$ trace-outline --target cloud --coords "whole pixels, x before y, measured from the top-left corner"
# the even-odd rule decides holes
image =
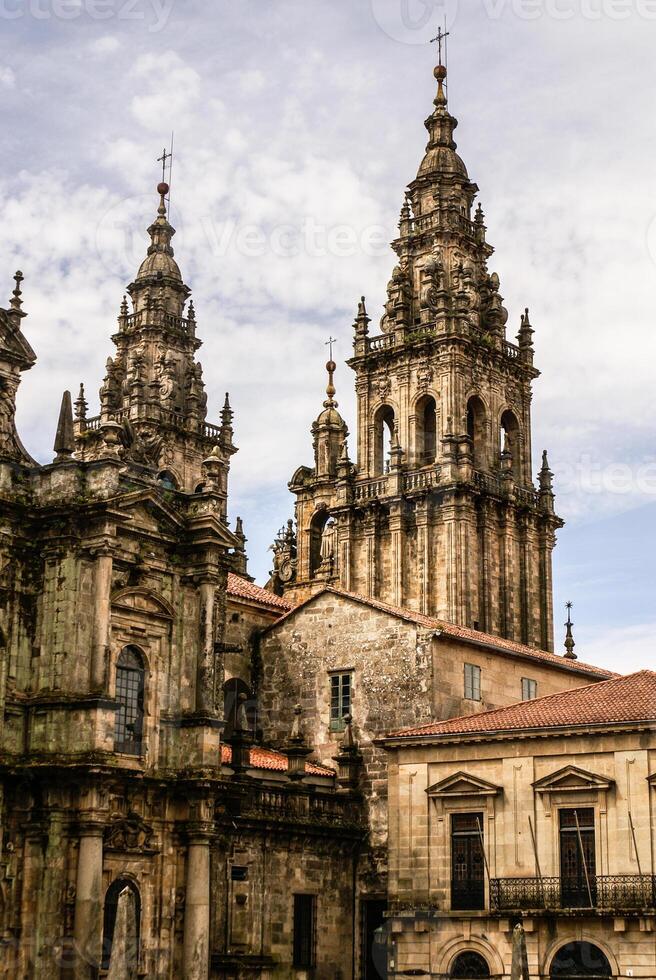
[[[121,43],[118,37],[111,35],[106,35],[93,41],[89,45],[89,51],[93,54],[104,56],[104,55],[111,54],[120,49]]]
[[[212,417],[229,387],[235,406],[238,453],[232,465],[230,511],[246,518],[252,569],[262,579],[268,568],[267,544],[294,504],[285,485],[297,465],[312,461],[310,426],[324,399],[325,338],[336,335],[338,400],[352,432],[356,429],[353,375],[343,363],[350,353],[356,300],[365,292],[375,328],[395,258],[383,242],[394,238],[404,187],[415,174],[427,138],[422,124],[434,97],[431,48],[387,33],[368,0],[342,5],[282,0],[269,9],[254,1],[210,6],[191,1],[172,5],[169,20],[156,35],[130,21],[56,23],[22,20],[2,61],[27,95],[20,113],[6,111],[0,178],[4,246],[0,255],[0,305],[7,302],[17,266],[25,272],[25,331],[40,358],[18,392],[21,434],[30,451],[49,460],[61,390],[86,378],[91,402],[100,383],[121,296],[146,250],[146,229],[156,210],[157,157],[175,129],[172,211],[176,256],[194,294]],[[560,536],[562,549],[574,526],[630,510],[655,497],[642,469],[653,464],[656,435],[648,400],[656,357],[652,292],[656,245],[656,180],[656,131],[651,112],[650,35],[641,20],[558,23],[546,16],[531,24],[515,16],[508,4],[501,20],[488,18],[483,5],[460,3],[450,55],[450,107],[459,117],[458,146],[480,191],[509,317],[510,338],[526,305],[530,305],[540,370],[533,407],[535,453],[548,446],[561,512],[571,524]],[[636,624],[649,621],[646,601],[631,613]],[[611,52],[615,71],[599,75]],[[614,545],[614,558],[623,553],[621,536]],[[610,602],[603,621],[614,626]],[[88,53],[101,60],[88,71]],[[48,59],[41,41],[48,30]]]
[[[0,66],[0,86],[4,86],[6,88],[11,89],[15,88],[16,82],[16,75],[13,69],[7,66]]]
[[[608,667],[625,674],[644,669],[653,669],[655,658],[656,621],[634,624],[623,627],[608,628],[603,626],[589,630],[579,638],[577,651],[585,662]]]

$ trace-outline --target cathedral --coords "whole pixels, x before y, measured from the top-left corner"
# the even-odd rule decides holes
[[[146,254],[121,303],[96,415],[90,415],[85,389],[63,395],[51,463],[35,462],[16,432],[15,409],[21,374],[35,366],[20,271],[7,308],[0,315],[0,978],[81,980],[149,977],[170,980],[380,980],[389,976],[492,977],[656,976],[656,958],[644,952],[655,922],[656,882],[648,852],[656,786],[655,685],[648,671],[618,690],[618,675],[578,660],[570,623],[563,654],[554,651],[551,555],[559,527],[547,454],[534,483],[531,437],[534,332],[526,309],[512,343],[477,194],[457,149],[445,91],[446,69],[438,64],[426,152],[402,206],[388,297],[375,333],[363,297],[355,317],[352,359],[357,396],[355,460],[335,395],[336,363],[328,361],[326,398],[311,431],[315,465],[298,467],[290,482],[296,514],[276,536],[270,581],[260,588],[248,573],[245,529],[230,507],[229,478],[237,448],[228,394],[218,424],[208,421],[196,311],[173,250],[165,181],[160,184]],[[561,883],[547,902],[538,856]],[[578,736],[579,719],[587,720],[601,738]],[[521,818],[537,806],[530,836]],[[622,938],[605,955],[608,931]],[[531,878],[532,840],[539,871]]]

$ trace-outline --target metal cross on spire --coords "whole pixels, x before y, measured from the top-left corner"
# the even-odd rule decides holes
[[[326,343],[325,341],[325,346],[329,346],[330,357],[330,361],[334,360],[333,359],[333,345],[337,342],[336,338],[332,338],[331,335]]]
[[[573,602],[571,601],[567,601],[566,604],[566,608],[568,612],[568,623],[565,625],[573,625],[571,622],[571,611],[573,607]]]
[[[167,161],[172,158],[172,153],[167,152],[166,148],[164,148],[162,156],[156,161],[162,163],[162,182],[166,182],[166,171]]]
[[[446,54],[446,40],[450,35],[449,31],[444,30],[444,32],[441,27],[438,29],[438,33],[435,38],[430,39],[430,43],[438,42],[439,64],[442,65],[442,46],[444,42],[445,52]]]

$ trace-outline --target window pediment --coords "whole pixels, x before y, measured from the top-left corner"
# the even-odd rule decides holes
[[[439,799],[478,796],[494,796],[501,793],[503,788],[483,779],[460,771],[438,782],[427,788],[426,792],[429,797]]]
[[[534,782],[533,787],[536,793],[570,792],[596,790],[606,791],[614,785],[614,780],[599,775],[572,765],[565,767]]]
[[[174,611],[172,607],[164,598],[145,588],[135,587],[129,587],[116,593],[112,597],[112,607],[131,613],[170,620],[174,618]]]

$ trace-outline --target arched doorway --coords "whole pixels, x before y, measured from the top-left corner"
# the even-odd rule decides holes
[[[460,952],[452,964],[448,975],[455,980],[479,980],[479,978],[490,978],[490,971],[488,963],[482,955],[475,951],[471,950]]]
[[[592,943],[584,941],[569,942],[559,949],[551,964],[550,975],[551,980],[579,980],[583,978],[590,980],[600,980],[612,977],[612,971],[609,961],[601,949]]]
[[[126,956],[129,963],[134,965],[135,972],[138,964],[141,918],[141,898],[139,890],[133,879],[120,877],[112,882],[108,888],[105,896],[103,922],[102,969],[107,970],[109,966],[115,935],[119,897],[126,887],[131,892],[133,900],[131,905],[134,915],[134,921],[126,923],[127,929],[127,935],[121,939],[126,943]]]

